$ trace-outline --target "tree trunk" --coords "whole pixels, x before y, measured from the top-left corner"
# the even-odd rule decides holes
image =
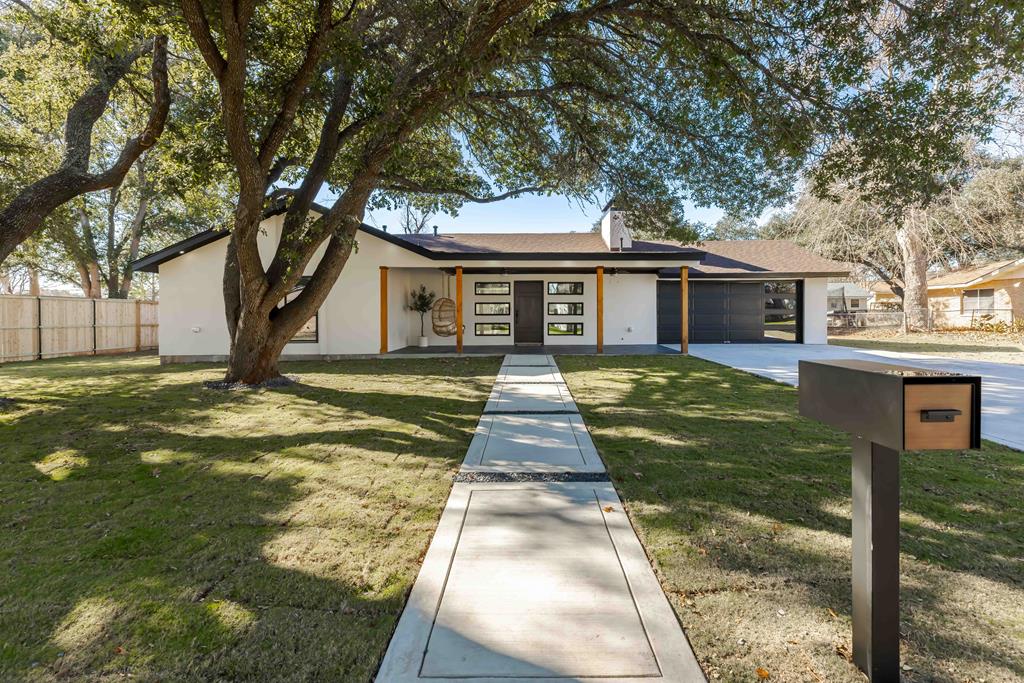
[[[927,272],[928,262],[927,251],[923,240],[917,229],[913,215],[909,215],[905,220],[897,235],[897,242],[900,248],[904,266],[903,303],[906,331],[918,331],[930,329],[930,317],[927,288]]]
[[[89,295],[89,298],[97,299],[102,298],[102,292],[100,268],[98,262],[95,261],[90,263],[88,267],[91,287]]]
[[[275,327],[269,316],[261,316],[255,312],[251,314],[243,314],[238,323],[229,358],[225,381],[256,385],[280,376],[278,365],[279,357],[290,336],[285,337]]]
[[[39,275],[38,271],[33,268],[29,270],[28,276],[29,278],[29,292],[31,296],[40,296],[40,292],[41,292]]]

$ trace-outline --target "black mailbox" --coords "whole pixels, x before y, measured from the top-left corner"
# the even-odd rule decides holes
[[[799,405],[801,414],[894,450],[963,449],[980,447],[980,378],[907,366],[860,360],[838,360],[834,361],[801,361],[799,365]]]
[[[966,449],[981,447],[981,378],[872,361],[842,360],[799,362],[799,404],[800,414],[846,431],[853,436],[852,536],[853,566],[853,660],[874,683],[898,683],[900,678],[899,639],[899,455],[904,450]]]

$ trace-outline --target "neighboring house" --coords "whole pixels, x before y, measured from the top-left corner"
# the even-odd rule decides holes
[[[851,282],[834,282],[828,284],[828,296],[827,305],[829,313],[842,313],[859,312],[868,310],[868,304],[871,293],[863,287]]]
[[[678,344],[684,333],[681,318],[683,282],[688,292],[688,338],[690,342],[781,342],[826,343],[826,299],[828,278],[848,276],[845,266],[819,257],[788,241],[710,241],[693,248],[675,243],[634,240],[624,225],[623,213],[611,207],[603,216],[600,233],[432,234],[392,234],[363,224],[358,233],[358,245],[319,312],[285,349],[283,356],[326,358],[343,355],[385,353],[417,344],[420,316],[406,308],[410,291],[423,284],[461,309],[462,327],[452,336],[439,336],[428,330],[430,346],[444,348],[520,345],[629,345]],[[209,230],[134,262],[135,270],[160,273],[160,355],[167,361],[225,359],[229,344],[220,287],[228,233]],[[267,213],[260,249],[268,263],[283,226],[283,208]],[[323,249],[305,271],[311,275]]]
[[[885,310],[889,311],[898,310],[902,310],[902,304],[901,299],[894,294],[889,284],[881,281],[874,281],[869,286],[870,293],[868,303],[869,310]]]
[[[933,326],[940,328],[969,328],[980,323],[999,322],[1011,323],[1024,317],[1024,257],[999,261],[957,270],[930,277],[928,281],[928,294]],[[899,300],[888,286],[880,285],[875,291],[875,305],[897,305]]]

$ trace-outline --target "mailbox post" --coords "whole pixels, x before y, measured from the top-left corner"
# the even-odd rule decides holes
[[[980,447],[980,414],[981,378],[871,361],[845,360],[799,362],[799,413],[852,434],[852,585],[853,655],[855,663],[873,683],[898,683],[900,676],[899,637],[899,459],[903,450],[963,449]]]

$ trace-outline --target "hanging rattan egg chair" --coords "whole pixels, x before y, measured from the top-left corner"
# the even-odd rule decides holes
[[[439,298],[435,302],[432,308],[432,324],[433,330],[438,336],[449,337],[457,334],[456,311],[456,303],[452,300],[448,298]]]
[[[432,327],[435,334],[444,337],[448,337],[456,335],[457,331],[457,303],[447,296],[444,296],[437,299],[433,305],[431,313]],[[444,276],[444,289],[448,288],[448,277]]]

